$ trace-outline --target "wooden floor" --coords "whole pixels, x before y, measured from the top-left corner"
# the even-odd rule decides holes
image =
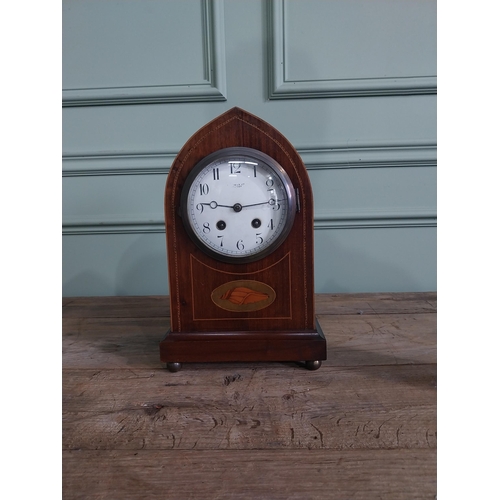
[[[195,499],[206,500],[239,499],[435,499],[436,488],[436,294],[406,294],[317,295],[316,312],[328,343],[328,359],[318,371],[308,371],[294,363],[204,364],[185,365],[179,373],[171,373],[160,366],[158,345],[169,325],[168,297],[63,298],[63,499]]]

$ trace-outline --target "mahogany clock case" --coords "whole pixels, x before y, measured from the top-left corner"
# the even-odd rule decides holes
[[[225,361],[314,361],[326,359],[326,342],[314,315],[313,248],[313,207],[312,190],[306,169],[296,150],[282,134],[263,120],[239,108],[232,108],[203,127],[190,138],[174,160],[167,179],[165,194],[165,213],[171,313],[171,328],[160,344],[160,360],[165,363]],[[224,262],[205,252],[193,241],[183,223],[180,207],[182,189],[189,174],[200,161],[218,151],[234,147],[258,150],[272,158],[283,168],[294,187],[297,207],[292,227],[284,241],[271,253],[256,261],[240,263]]]

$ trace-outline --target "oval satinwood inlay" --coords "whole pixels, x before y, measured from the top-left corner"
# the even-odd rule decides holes
[[[225,283],[214,289],[211,295],[212,301],[219,307],[225,310],[239,312],[247,312],[256,311],[267,307],[275,301],[276,293],[274,289],[265,283],[253,280],[237,280]]]

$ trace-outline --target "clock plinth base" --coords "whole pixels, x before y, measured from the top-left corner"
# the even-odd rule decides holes
[[[249,332],[187,332],[179,333],[168,331],[165,337],[160,343],[160,356],[161,362],[166,363],[170,371],[178,371],[171,368],[186,362],[282,362],[305,361],[307,369],[312,370],[318,369],[321,365],[321,360],[326,360],[326,341],[320,326],[316,322],[316,329],[308,331],[289,331],[285,332],[275,331]]]

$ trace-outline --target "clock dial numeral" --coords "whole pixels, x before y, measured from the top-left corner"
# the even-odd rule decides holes
[[[220,180],[219,168],[217,167],[213,169],[213,180]]]
[[[200,184],[200,195],[207,195],[209,192],[209,185],[205,183],[206,184]]]
[[[204,207],[205,206],[201,203],[199,203],[196,205],[196,209],[200,211],[200,213],[203,213]]]
[[[223,238],[224,236],[222,235],[218,235],[217,238],[220,239],[220,247],[223,248]]]
[[[203,232],[206,234],[208,234],[211,230],[210,226],[208,222],[205,222],[203,225]]]
[[[241,239],[237,241],[236,245],[237,249],[241,251],[242,250],[244,250],[245,246],[244,247],[243,240]]]
[[[231,174],[240,174],[241,172],[241,164],[230,163],[230,168]]]
[[[256,244],[259,245],[263,243],[264,241],[264,240],[261,235],[263,233],[256,233]]]
[[[272,218],[267,226],[271,231],[274,230],[274,222]]]

